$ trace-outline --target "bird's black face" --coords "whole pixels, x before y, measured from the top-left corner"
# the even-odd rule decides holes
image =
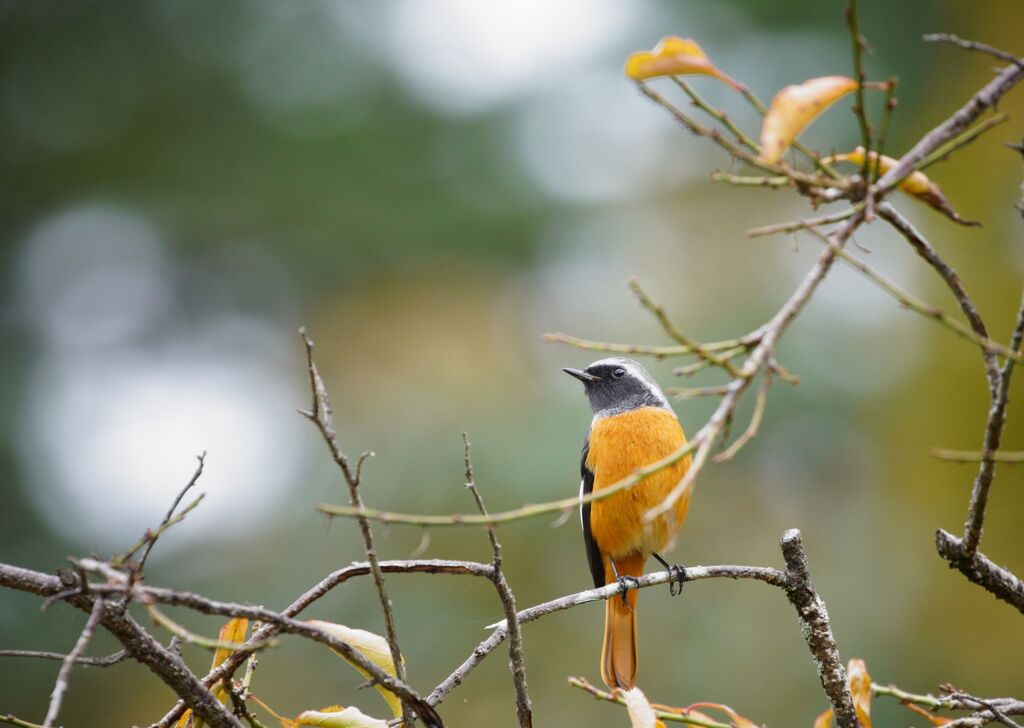
[[[638,363],[628,359],[615,357],[598,361],[583,370],[567,368],[563,369],[566,373],[583,382],[593,413],[599,416],[606,416],[641,407],[651,406],[668,408],[668,404],[664,396],[643,367]]]

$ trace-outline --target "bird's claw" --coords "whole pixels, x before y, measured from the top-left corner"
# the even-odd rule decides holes
[[[678,596],[682,594],[684,584],[686,580],[686,570],[684,566],[680,564],[673,564],[668,567],[670,592],[670,596]]]
[[[629,589],[639,589],[639,581],[636,577],[627,575],[623,576],[621,575],[616,577],[616,581],[621,591],[621,597],[624,604],[628,604],[627,593]]]

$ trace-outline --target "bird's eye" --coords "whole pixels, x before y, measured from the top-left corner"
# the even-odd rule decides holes
[[[612,375],[616,379],[624,377],[627,373],[625,369],[620,367],[613,370]]]

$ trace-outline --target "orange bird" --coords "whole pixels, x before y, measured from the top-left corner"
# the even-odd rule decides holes
[[[581,519],[589,567],[597,588],[617,581],[623,588],[622,596],[606,599],[606,618],[601,661],[602,679],[610,689],[630,689],[636,685],[637,663],[636,589],[627,590],[644,571],[645,562],[652,555],[673,574],[672,594],[680,592],[686,571],[680,565],[670,565],[658,554],[669,546],[685,518],[691,497],[689,488],[676,502],[673,508],[650,523],[644,521],[645,512],[659,505],[683,478],[692,461],[689,454],[671,466],[665,467],[632,487],[602,500],[581,504]],[[629,359],[616,357],[599,360],[583,370],[567,369],[563,370],[583,383],[594,415],[582,452],[580,497],[612,485],[684,446],[686,441],[682,427],[661,390],[641,364]]]

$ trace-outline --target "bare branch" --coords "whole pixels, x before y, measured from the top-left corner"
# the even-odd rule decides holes
[[[107,656],[101,657],[95,657],[79,656],[75,658],[74,664],[86,667],[109,667],[124,661],[129,655],[124,649]],[[0,657],[17,657],[64,661],[69,657],[67,654],[54,652],[10,649],[11,650],[0,650]]]
[[[995,460],[987,459],[982,461],[972,490],[963,540],[964,555],[969,558],[974,554],[980,542],[989,489],[995,474]],[[1010,383],[1015,363],[1014,358],[1008,358],[999,374],[999,385],[992,401],[981,448],[983,452],[995,452],[999,450],[1005,422],[1006,409],[1008,405]],[[1024,338],[1024,294],[1022,294],[1021,304],[1011,339],[1010,348],[1013,352],[1019,352]]]
[[[787,565],[786,582],[786,593],[797,614],[803,628],[804,637],[812,654],[823,687],[830,701],[839,728],[858,728],[858,722],[847,680],[847,674],[841,659],[830,627],[829,618],[825,605],[815,591],[811,579],[799,529],[790,529],[784,534],[781,541],[782,552]]]
[[[100,623],[123,644],[129,655],[149,668],[182,699],[182,711],[186,706],[213,728],[239,728],[240,724],[216,699],[188,668],[178,655],[165,648],[150,635],[128,614],[110,603],[105,603]],[[0,587],[10,588],[47,597],[68,591],[58,577],[0,563]],[[77,593],[69,594],[63,600],[91,614],[96,596],[81,593],[80,589]]]
[[[998,49],[988,44],[963,39],[954,34],[938,33],[927,34],[922,37],[923,42],[941,42],[953,44],[967,50],[977,51],[989,54],[999,59],[1020,67],[1024,67],[1024,60],[1010,53]]]
[[[466,676],[488,655],[501,645],[508,636],[506,621],[487,626],[495,630],[475,648],[462,664],[457,668],[426,697],[428,703],[437,704],[453,689],[462,683]],[[750,579],[762,581],[776,587],[785,588],[786,576],[783,572],[769,567],[729,566],[687,566],[686,571],[687,582],[713,578]],[[552,613],[572,608],[587,603],[608,599],[621,593],[621,588],[618,582],[599,588],[568,595],[519,611],[517,616],[522,625]],[[645,588],[670,582],[675,577],[666,570],[639,577],[629,588]]]
[[[974,303],[955,270],[944,261],[926,239],[889,203],[881,203],[878,207],[878,214],[903,236],[919,256],[927,262],[943,280],[956,299],[972,330],[985,341],[990,339],[987,329]],[[996,352],[984,346],[982,350],[990,391],[994,394],[997,387],[999,373]]]
[[[976,549],[968,554],[963,540],[939,528],[936,533],[936,545],[939,555],[950,563],[951,568],[956,568],[973,583],[981,586],[999,599],[1011,604],[1024,614],[1024,582],[1007,569],[996,564]]]
[[[493,524],[486,525],[493,554],[493,580],[505,613],[509,639],[510,664],[515,689],[517,715],[520,725],[524,728],[531,728],[533,721],[531,707],[526,683],[525,660],[521,630],[517,616],[515,598],[502,570],[501,548]],[[487,511],[474,479],[468,434],[463,432],[465,486],[471,493],[481,514],[487,517]]]
[[[1024,452],[1016,451],[967,451],[932,448],[932,455],[939,459],[948,461],[965,463],[974,462],[991,461],[1009,464],[1015,464],[1024,463]]]
[[[386,573],[408,573],[470,575],[492,579],[493,565],[466,561],[437,560],[379,561],[380,569]],[[330,574],[305,592],[280,613],[280,617],[294,617],[334,589],[354,577],[372,574],[368,563],[355,563]],[[249,656],[251,649],[235,651],[219,666],[202,678],[202,685],[213,686],[225,676],[230,676]],[[195,608],[189,601],[193,594],[142,586],[146,594],[161,602]],[[253,633],[246,643],[247,648],[254,644],[269,639],[283,630],[277,623],[267,623]],[[179,718],[187,706],[180,701],[166,715],[153,724],[153,728],[170,728]],[[261,619],[260,614],[251,613],[239,616],[251,616],[255,619]]]
[[[614,494],[632,487],[661,470],[677,462],[693,451],[701,443],[697,437],[660,460],[656,461],[608,487],[592,492],[581,499],[575,496],[540,504],[532,504],[508,511],[495,513],[485,516],[477,514],[427,515],[409,514],[320,503],[314,504],[318,510],[330,516],[363,517],[384,523],[425,526],[479,526],[506,523],[577,508],[580,504],[584,504],[607,498]]]
[[[103,598],[97,598],[93,603],[88,619],[75,645],[63,662],[55,682],[45,719],[43,724],[44,728],[52,726],[58,717],[64,696],[68,688],[71,670],[88,645],[102,616],[105,604]]]
[[[311,390],[312,406],[307,416],[317,427],[342,473],[348,487],[351,508],[362,510],[363,504],[359,492],[362,464],[371,453],[365,453],[359,458],[354,473],[340,446],[332,424],[330,399],[314,360],[312,340],[307,336],[305,329],[301,328],[300,333],[305,349]],[[367,561],[370,566],[384,621],[385,633],[398,681],[406,683],[406,673],[397,638],[397,633],[391,603],[378,562],[369,521],[365,516],[357,515]],[[403,720],[407,728],[412,725],[410,707],[403,698]],[[421,716],[428,724],[427,716]]]
[[[876,186],[876,197],[880,199],[915,169],[925,158],[966,129],[988,109],[994,106],[998,100],[1016,85],[1024,76],[1024,66],[1012,65],[1002,71],[991,81],[974,95],[959,109],[920,139],[893,167],[880,178]]]

